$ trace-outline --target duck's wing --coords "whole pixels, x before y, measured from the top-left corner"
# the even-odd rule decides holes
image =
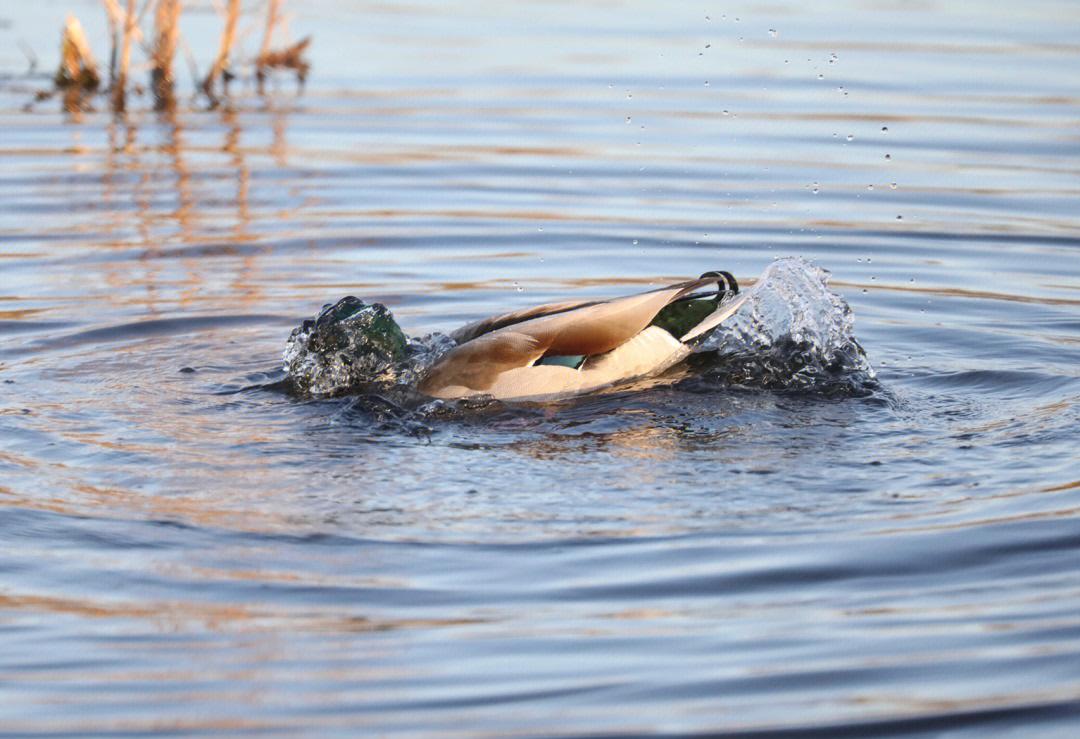
[[[586,303],[515,322],[479,335],[455,348],[430,370],[418,389],[431,395],[448,386],[460,386],[476,392],[486,391],[500,374],[510,369],[529,366],[546,354],[591,356],[608,352],[639,334],[665,305],[715,281],[712,277],[702,278],[639,294],[600,302]],[[549,309],[553,306],[541,306],[540,309]]]
[[[567,311],[586,306],[595,304],[600,301],[567,301],[569,302],[554,303],[535,306],[482,319],[466,325],[450,333],[451,338],[460,345],[472,340],[482,335],[502,328],[506,326],[523,322],[530,319]]]

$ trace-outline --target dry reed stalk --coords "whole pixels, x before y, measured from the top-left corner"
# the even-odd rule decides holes
[[[117,72],[120,31],[123,25],[123,11],[116,0],[101,0],[105,8],[108,22],[110,39],[109,78],[109,88],[115,87]]]
[[[256,76],[259,95],[262,95],[270,51],[270,46],[280,15],[281,0],[268,0],[266,28],[264,34],[259,54],[256,60]]]
[[[256,68],[256,72],[259,93],[263,92],[263,85],[267,70],[275,68],[288,68],[296,70],[298,82],[302,87],[311,66],[302,57],[303,53],[311,43],[311,37],[309,36],[286,48],[264,54],[259,57]]]
[[[213,90],[216,79],[225,74],[232,49],[236,36],[236,27],[240,9],[240,0],[228,0],[225,16],[225,27],[222,34],[217,57],[203,83],[203,91],[211,100],[215,100]]]
[[[100,81],[99,75],[81,24],[73,14],[67,14],[62,35],[61,62],[54,81],[58,87],[76,87],[88,89],[96,88]]]
[[[113,96],[113,106],[116,111],[123,111],[125,106],[125,91],[131,55],[131,43],[136,29],[135,0],[128,0],[124,19],[123,32],[121,40],[120,55],[116,79],[112,92]]]
[[[310,66],[301,56],[312,41],[309,36],[292,45],[275,51],[271,50],[272,38],[281,19],[281,0],[268,0],[267,21],[261,48],[255,64],[256,76],[259,94],[263,94],[265,81],[268,71],[274,68],[290,68],[296,70],[299,84],[303,85]]]
[[[106,12],[109,28],[111,44],[110,49],[109,80],[110,89],[116,90],[119,73],[122,35],[126,27],[128,14],[120,4],[118,0],[101,0]],[[131,40],[138,42],[143,42],[142,33],[136,18],[132,31]],[[129,3],[129,9],[133,7]]]
[[[174,80],[172,67],[177,47],[179,32],[179,19],[182,8],[182,0],[157,0],[155,19],[156,38],[151,54],[152,67],[151,76],[151,84],[155,99],[155,108],[161,110],[171,107],[174,101],[173,94],[173,84]]]
[[[267,23],[258,58],[257,65],[269,54],[271,41],[280,17],[280,12],[281,0],[268,0],[267,9]]]

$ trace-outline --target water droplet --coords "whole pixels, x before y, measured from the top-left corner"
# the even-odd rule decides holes
[[[704,83],[704,86],[708,87],[709,86],[709,82],[707,79]]]
[[[705,46],[706,49],[711,48],[711,44],[710,43],[706,43]]]
[[[862,291],[863,294],[867,294],[868,290],[864,288]]]
[[[629,124],[632,122],[632,118],[629,116],[627,116],[626,121],[627,124]]]
[[[848,142],[853,141],[854,137],[854,136],[849,134],[849,135],[846,136],[846,139]]]
[[[722,111],[722,115],[725,116],[729,115],[729,111],[725,109],[725,110]]]
[[[634,239],[632,243],[635,245],[639,244],[638,243],[638,239]]]
[[[891,182],[893,183],[890,183],[890,188],[894,190],[897,189],[897,185],[895,182]]]
[[[772,37],[776,37],[777,33],[776,29],[774,29],[770,28],[768,32]]]
[[[824,79],[824,75],[821,73],[820,73],[817,75],[817,79],[822,80]]]
[[[871,184],[866,188],[869,190],[873,190],[874,188],[875,187]]]
[[[885,160],[891,160],[891,155],[887,154],[885,154],[884,157]]]
[[[888,127],[882,127],[881,131],[883,134],[888,133]]]
[[[539,227],[538,230],[538,232],[543,232],[543,228],[541,227]]]
[[[903,219],[902,215],[897,215],[896,218],[898,221]]]

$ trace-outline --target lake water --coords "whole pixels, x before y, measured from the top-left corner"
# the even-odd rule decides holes
[[[621,734],[1075,736],[1080,726],[1080,5],[1069,3],[768,3],[289,3],[293,37],[314,34],[306,91],[282,74],[264,99],[238,80],[224,106],[186,100],[170,114],[133,99],[125,117],[97,109],[67,114],[60,99],[31,102],[55,64],[63,13],[74,10],[104,58],[104,17],[96,1],[0,2],[0,735],[7,736],[568,736]],[[311,399],[277,391],[284,343],[296,324],[348,293],[388,305],[409,333],[449,329],[493,313],[552,300],[614,296],[724,268],[748,285],[780,255],[820,264],[849,305],[878,384],[858,394],[735,385],[709,373],[550,405],[444,409],[403,416],[367,398]],[[186,46],[205,68],[219,28],[209,4],[196,3],[185,21]],[[31,77],[19,38],[41,58]],[[180,91],[193,88],[182,57]]]

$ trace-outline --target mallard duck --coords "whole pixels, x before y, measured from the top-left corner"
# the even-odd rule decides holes
[[[728,272],[709,272],[696,279],[634,295],[606,300],[547,304],[495,316],[462,327],[450,335],[459,344],[431,367],[419,384],[419,390],[429,396],[447,399],[486,395],[505,400],[552,400],[594,390],[619,382],[659,373],[689,357],[697,341],[735,312],[747,296],[737,296],[738,284]],[[708,295],[696,292],[715,283],[720,289]]]

